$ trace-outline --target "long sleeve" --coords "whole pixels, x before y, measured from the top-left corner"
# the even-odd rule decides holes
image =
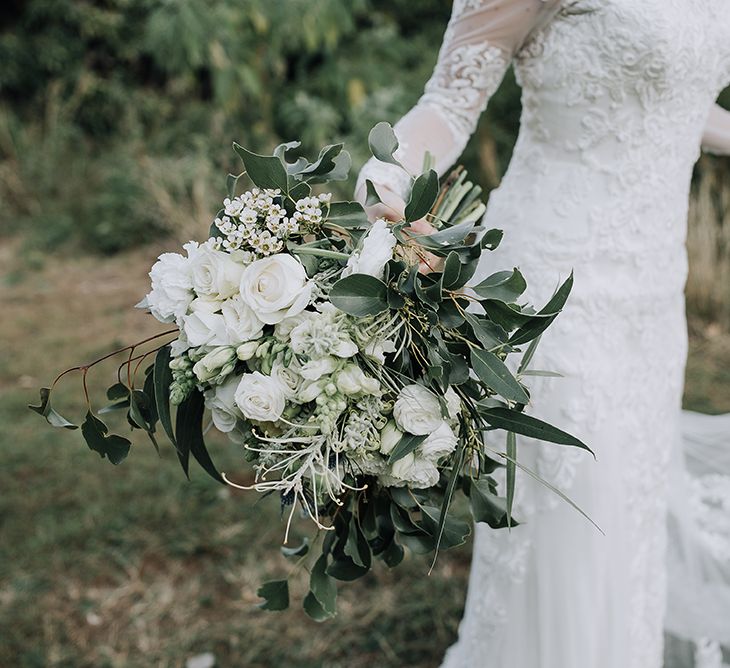
[[[441,175],[461,154],[491,96],[497,89],[514,55],[533,32],[550,20],[560,7],[560,0],[454,0],[451,18],[448,24],[435,69],[420,100],[394,127],[400,146],[395,156],[408,171],[371,159],[360,172],[356,192],[358,199],[364,200],[364,182],[367,177],[375,183],[383,200],[398,205],[409,185],[409,175],[420,173],[426,151],[434,158],[436,171]]]
[[[702,139],[702,146],[705,151],[720,155],[730,155],[730,112],[717,105],[715,105],[710,112]]]

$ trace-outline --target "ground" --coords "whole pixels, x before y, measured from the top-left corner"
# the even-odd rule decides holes
[[[256,588],[263,580],[283,575],[292,566],[276,553],[284,532],[275,498],[254,503],[253,493],[236,492],[219,486],[196,469],[186,482],[171,447],[163,445],[160,456],[141,438],[126,461],[116,468],[87,449],[78,433],[52,429],[25,407],[59,370],[96,357],[111,346],[130,342],[163,330],[150,316],[131,308],[147,290],[147,270],[162,247],[150,247],[109,259],[90,257],[27,258],[16,241],[0,241],[0,619],[0,666],[92,668],[181,667],[193,655],[211,651],[222,668],[296,666],[300,668],[429,667],[438,665],[444,650],[454,640],[467,586],[469,547],[443,554],[430,577],[426,559],[412,556],[394,572],[382,566],[360,582],[340,586],[339,617],[322,625],[309,620],[297,605],[307,585],[303,572],[293,578],[293,608],[282,614],[258,610]],[[730,337],[716,327],[693,324],[686,407],[712,412],[730,410]],[[218,438],[210,448],[221,469],[241,478],[249,475],[236,450]],[[81,411],[79,378],[65,384],[73,400],[57,406],[78,417]],[[108,384],[114,367],[102,368],[93,386],[97,391]]]

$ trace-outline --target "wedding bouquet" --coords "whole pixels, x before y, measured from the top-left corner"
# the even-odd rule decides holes
[[[334,200],[325,184],[346,178],[351,162],[341,144],[326,146],[313,163],[297,154],[298,142],[279,145],[271,156],[257,155],[234,143],[245,171],[228,179],[228,193],[205,241],[184,244],[185,255],[165,252],[151,269],[151,291],[139,305],[173,330],[115,352],[127,355],[107,396],[113,403],[102,411],[123,410],[132,429],[145,431],[157,448],[158,424],[169,438],[187,475],[191,455],[216,481],[262,493],[276,493],[286,514],[285,544],[295,516],[311,519],[322,549],[310,569],[310,591],[302,605],[318,621],[335,615],[336,580],[354,580],[368,572],[375,556],[393,568],[403,559],[405,546],[418,553],[433,553],[463,543],[471,526],[448,512],[457,491],[467,495],[474,519],[496,529],[510,526],[517,466],[515,434],[587,449],[578,439],[523,412],[530,394],[523,382],[540,336],[560,312],[571,290],[570,276],[541,310],[517,304],[527,285],[519,270],[497,271],[478,284],[467,286],[483,253],[497,247],[503,232],[480,228],[484,205],[463,170],[456,170],[441,187],[432,168],[413,178],[403,221],[376,220],[371,226],[360,203]],[[206,411],[216,429],[228,435],[256,475],[246,486],[217,471],[203,439]],[[128,455],[130,439],[111,433],[89,402],[85,376],[98,361],[68,370],[81,372],[89,410],[80,430],[90,448],[117,465]],[[389,125],[381,123],[370,132],[370,147],[376,159],[395,164],[396,138]],[[259,591],[265,609],[282,610],[289,604],[288,580],[265,583]],[[51,408],[51,388],[41,389],[41,404],[32,408],[57,427],[76,428]],[[284,554],[306,563],[310,541],[283,549]],[[410,225],[425,218],[434,232],[416,235]],[[169,342],[138,355],[141,345],[167,337]],[[492,474],[501,465],[507,470],[504,490]],[[238,184],[243,172],[251,180],[252,188],[239,194]],[[380,201],[375,187],[368,181],[368,205]],[[504,362],[510,356],[522,357],[514,374]],[[151,353],[155,358],[139,379],[139,370]],[[433,271],[418,272],[425,260]]]

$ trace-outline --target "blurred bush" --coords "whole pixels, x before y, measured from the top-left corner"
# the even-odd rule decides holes
[[[0,216],[0,235],[23,231],[29,243],[44,250],[72,245],[104,253],[116,252],[166,233],[180,240],[202,233],[222,194],[224,174],[239,167],[230,147],[232,140],[265,152],[284,139],[300,138],[309,154],[330,141],[346,141],[356,168],[367,158],[366,133],[378,120],[396,121],[418,98],[434,64],[451,3],[445,0],[322,0],[6,0],[0,6]],[[730,295],[725,287],[730,269],[727,210],[730,200],[728,160],[704,158],[696,169],[689,238],[693,270],[689,285],[690,308],[704,319],[719,316],[730,325]],[[486,113],[462,160],[487,189],[497,185],[509,160],[520,118],[519,90],[510,72]],[[352,180],[338,194],[350,194]]]

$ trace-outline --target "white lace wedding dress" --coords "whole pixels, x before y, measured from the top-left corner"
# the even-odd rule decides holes
[[[456,161],[487,102],[512,61],[524,93],[521,131],[507,175],[490,199],[485,225],[506,231],[502,247],[484,258],[477,279],[499,269],[521,266],[530,284],[529,301],[540,306],[573,268],[576,286],[565,310],[542,339],[535,365],[564,375],[532,384],[534,413],[580,436],[597,452],[597,462],[578,450],[521,440],[518,457],[572,497],[603,529],[604,536],[548,490],[524,478],[518,479],[518,514],[525,523],[510,532],[478,527],[465,614],[457,642],[444,659],[447,668],[657,668],[662,665],[664,630],[697,643],[696,666],[722,666],[720,643],[730,648],[730,416],[708,417],[680,411],[687,346],[683,291],[687,268],[685,244],[689,183],[701,146],[730,154],[730,116],[712,103],[730,80],[730,0],[456,0],[434,75],[418,105],[395,125],[402,146],[396,154],[412,173],[419,173],[425,150],[434,155],[440,173]],[[374,181],[388,206],[399,209],[408,177],[400,169],[371,161],[361,172],[359,194],[365,177]]]

